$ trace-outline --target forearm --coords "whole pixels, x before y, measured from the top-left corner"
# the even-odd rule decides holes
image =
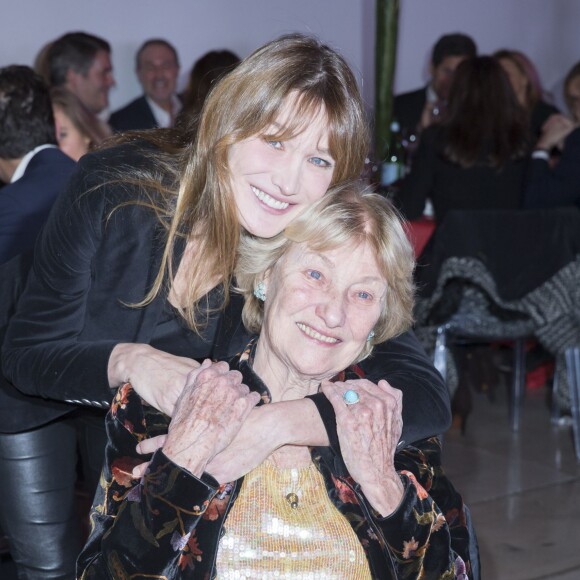
[[[50,399],[74,402],[78,404],[95,404],[99,406],[108,406],[115,392],[108,386],[107,367],[110,354],[116,343],[112,341],[102,341],[86,342],[66,341],[44,342],[30,338],[26,335],[20,340],[18,328],[11,325],[11,331],[5,342],[2,354],[2,366],[5,376],[23,393]]]
[[[376,346],[372,357],[360,363],[366,378],[376,383],[381,379],[387,380],[390,385],[402,391],[403,395],[403,428],[400,447],[412,442],[443,433],[449,428],[451,421],[451,414],[448,388],[428,357],[413,332],[409,331],[396,338]]]
[[[384,518],[389,516],[395,512],[400,506],[404,495],[405,489],[400,477],[394,469],[392,475],[385,477],[382,482],[374,484],[361,484],[361,488],[366,498],[377,513]]]
[[[323,421],[316,405],[308,398],[275,403],[261,407],[255,411],[265,412],[264,419],[268,426],[267,428],[274,436],[277,448],[283,445],[316,446],[329,446],[329,438]]]

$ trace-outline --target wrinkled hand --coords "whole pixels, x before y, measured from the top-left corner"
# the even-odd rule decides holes
[[[242,375],[237,371],[230,370],[226,362],[220,362],[189,374],[184,388],[176,404],[164,446],[164,453],[173,461],[199,477],[206,469],[208,463],[229,445],[260,398],[258,393],[250,392],[248,387],[242,383]]]
[[[541,135],[536,145],[540,149],[550,150],[554,147],[563,148],[564,140],[575,127],[573,121],[561,114],[552,114],[543,125]]]
[[[172,416],[175,404],[184,386],[186,378],[191,371],[199,367],[197,360],[171,355],[145,344],[122,343],[115,346],[111,354],[108,367],[109,383],[112,388],[126,382],[130,382],[136,392],[148,403],[167,415]]]
[[[325,428],[315,405],[307,398],[270,404],[252,409],[231,443],[208,463],[206,469],[218,482],[222,483],[236,480],[255,468],[280,447],[288,445],[297,446],[325,446],[329,444]],[[162,435],[144,440],[138,444],[137,451],[144,454],[151,453],[164,445],[166,435]],[[135,467],[133,471],[133,477],[141,478],[147,469],[148,461]]]
[[[385,380],[381,380],[377,385],[365,379],[331,383],[325,380],[320,388],[333,405],[336,414],[337,428],[343,458],[350,474],[361,486],[367,498],[376,510],[385,516],[393,512],[399,504],[403,494],[403,486],[394,466],[394,458],[402,430],[402,392],[393,388]],[[346,405],[343,399],[343,393],[349,389],[355,390],[360,398],[360,402],[353,405]]]
[[[269,410],[265,407],[253,408],[230,444],[207,464],[205,471],[212,475],[219,483],[223,483],[237,480],[259,465],[276,450],[279,445],[276,441],[277,430],[265,416]],[[163,447],[168,435],[160,435],[142,441],[136,446],[139,454],[150,454]],[[132,476],[139,479],[144,475],[149,464],[148,460],[136,466],[132,471]]]
[[[145,439],[138,444],[136,448],[138,453],[143,455],[150,454],[163,447],[167,438],[166,434],[146,439]],[[146,461],[134,467],[132,471],[132,477],[139,480],[145,473],[150,462]]]

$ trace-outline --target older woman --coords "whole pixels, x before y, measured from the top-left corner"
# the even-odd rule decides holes
[[[129,577],[198,578],[271,578],[450,578],[461,575],[464,563],[452,550],[448,526],[442,513],[418,480],[430,487],[432,467],[438,463],[436,442],[429,440],[396,452],[401,432],[401,393],[381,380],[377,386],[357,381],[363,373],[357,363],[371,353],[374,344],[402,332],[411,322],[413,258],[403,228],[387,201],[379,196],[360,192],[357,186],[345,185],[330,193],[270,240],[248,238],[243,241],[236,279],[246,300],[243,315],[246,326],[259,334],[231,364],[232,370],[222,363],[191,372],[171,421],[139,398],[128,383],[119,391],[107,419],[109,438],[104,472],[92,512],[93,532],[78,562],[81,578]],[[255,405],[272,405],[314,395],[321,388],[335,407],[340,449],[283,445],[238,481],[227,482],[213,470]],[[134,447],[145,439],[168,429],[163,449],[156,452],[142,481],[133,480],[128,473],[139,459]]]

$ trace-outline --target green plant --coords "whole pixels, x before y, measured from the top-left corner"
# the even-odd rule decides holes
[[[375,146],[375,156],[377,163],[385,159],[387,145],[390,137],[390,126],[393,115],[393,85],[395,72],[400,0],[376,0],[376,33],[375,56],[375,119],[374,124]]]

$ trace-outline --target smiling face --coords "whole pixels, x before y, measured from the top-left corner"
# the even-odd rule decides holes
[[[282,374],[286,372],[302,381],[319,381],[333,376],[357,360],[366,344],[368,335],[377,322],[385,303],[387,284],[379,269],[374,250],[366,243],[351,242],[329,251],[313,251],[304,243],[294,244],[266,279],[266,299],[264,305],[264,318],[255,365],[258,373],[260,365],[267,361],[268,367]]]
[[[75,94],[88,109],[95,114],[98,114],[108,106],[109,102],[109,91],[115,84],[110,54],[105,51],[98,51],[91,65],[86,74],[82,74],[71,69],[67,72],[67,77],[66,88]]]
[[[240,223],[248,232],[259,237],[268,238],[280,233],[291,220],[324,195],[332,181],[335,162],[329,151],[329,139],[324,109],[320,108],[308,122],[302,124],[305,128],[299,133],[284,141],[276,140],[275,136],[282,133],[292,118],[295,101],[289,98],[273,123],[260,134],[234,144],[230,148],[228,157],[232,191]]]
[[[176,89],[176,85],[179,72],[179,67],[175,55],[171,49],[162,44],[151,44],[144,49],[139,57],[139,65],[137,71],[137,75],[145,94],[160,106],[163,107],[171,103],[171,99]]]

